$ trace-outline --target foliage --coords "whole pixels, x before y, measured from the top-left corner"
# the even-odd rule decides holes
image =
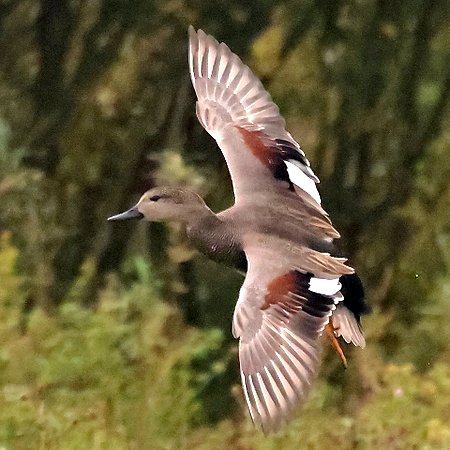
[[[450,447],[449,424],[450,337],[446,323],[450,308],[449,136],[450,62],[449,3],[443,0],[398,2],[306,0],[248,2],[131,0],[127,1],[20,0],[0,2],[0,334],[0,448],[190,448],[271,449],[325,448],[348,449],[395,448],[441,449]],[[222,39],[255,70],[279,105],[292,134],[298,139],[320,178],[323,203],[341,234],[340,247],[363,278],[373,314],[363,320],[369,345],[364,351],[347,349],[351,368],[345,374],[329,353],[310,400],[290,426],[268,438],[253,430],[246,415],[238,379],[236,346],[230,332],[230,320],[242,277],[195,255],[178,226],[106,223],[105,216],[129,208],[144,190],[157,184],[183,184],[200,192],[215,211],[228,207],[233,198],[223,157],[197,121],[186,64],[186,29],[190,23]]]
[[[182,442],[183,431],[208,420],[199,399],[209,384],[219,382],[225,370],[222,347],[222,338],[219,331],[200,332],[183,326],[179,311],[159,301],[149,267],[140,261],[137,268],[137,278],[126,291],[113,276],[101,292],[97,309],[93,311],[82,307],[74,301],[62,304],[56,314],[50,316],[38,308],[30,314],[26,336],[21,333],[18,318],[21,304],[11,301],[18,294],[9,289],[10,298],[3,298],[1,310],[2,316],[0,381],[2,388],[0,399],[0,444],[11,448],[30,448],[31,442],[36,442],[36,448],[125,448],[129,445],[135,448],[145,448],[144,442],[152,442],[162,448],[176,436]],[[16,277],[11,272],[3,278],[11,288],[17,283]],[[6,245],[1,254],[4,262],[14,248]]]
[[[52,316],[37,308],[30,314],[26,335],[20,331],[20,310],[21,282],[14,270],[15,249],[4,234],[0,254],[4,262],[2,275],[7,291],[2,291],[0,308],[2,349],[0,355],[0,443],[4,448],[25,449],[135,448],[170,449],[299,449],[334,448],[338,449],[413,448],[442,449],[450,446],[450,362],[446,356],[431,364],[425,374],[418,372],[412,364],[396,362],[384,364],[374,343],[356,354],[346,375],[353,391],[343,403],[340,395],[347,389],[332,381],[319,380],[307,404],[292,422],[275,435],[267,437],[254,430],[247,416],[243,417],[245,407],[240,388],[233,388],[235,401],[225,402],[222,396],[214,396],[228,410],[211,423],[211,407],[205,399],[204,392],[221,391],[228,364],[236,358],[235,352],[230,352],[218,329],[200,331],[184,325],[179,310],[160,301],[158,285],[147,263],[137,260],[129,268],[130,286],[125,286],[113,275],[102,290],[95,310],[82,308],[74,299],[62,305]],[[368,338],[375,333],[381,319],[376,314],[368,323]],[[232,369],[227,375],[237,382],[236,369],[231,363]],[[361,387],[355,391],[354,378]],[[447,339],[443,355],[449,351]]]

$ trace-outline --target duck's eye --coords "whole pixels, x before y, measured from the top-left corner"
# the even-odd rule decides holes
[[[150,197],[149,196],[149,200],[154,202],[158,201],[161,197],[159,195],[155,195]]]

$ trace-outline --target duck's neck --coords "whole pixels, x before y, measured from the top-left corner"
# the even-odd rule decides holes
[[[232,224],[222,220],[210,210],[208,208],[209,213],[204,213],[193,221],[187,225],[187,235],[196,248],[211,259],[218,262],[243,270],[246,263],[244,253],[237,233]]]

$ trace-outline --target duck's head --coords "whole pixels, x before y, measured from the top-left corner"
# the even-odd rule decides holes
[[[203,212],[210,211],[201,197],[197,194],[191,191],[185,189],[170,187],[156,187],[145,192],[140,199],[137,204],[130,209],[122,213],[109,217],[107,221],[115,221],[131,219],[144,219],[155,222],[174,221],[187,223],[194,219]]]

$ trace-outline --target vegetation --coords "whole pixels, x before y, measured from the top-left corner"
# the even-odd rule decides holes
[[[323,449],[450,449],[450,332],[446,323],[450,310],[450,160],[449,107],[450,85],[450,5],[442,0],[362,1],[295,0],[283,2],[112,0],[77,1],[19,0],[0,3],[0,381],[0,448],[11,449]],[[176,226],[106,223],[105,216],[129,208],[146,188],[163,183],[188,185],[204,195],[214,211],[230,205],[232,195],[225,164],[218,149],[195,119],[194,96],[188,80],[186,58],[187,26],[191,23],[218,37],[244,58],[260,76],[282,110],[291,131],[306,152],[322,182],[324,204],[342,235],[342,247],[364,280],[372,314],[363,319],[368,345],[364,350],[346,348],[350,368],[344,372],[336,356],[325,350],[323,369],[309,400],[287,427],[268,437],[251,427],[239,385],[236,345],[229,332],[232,313],[242,277],[195,255]]]

